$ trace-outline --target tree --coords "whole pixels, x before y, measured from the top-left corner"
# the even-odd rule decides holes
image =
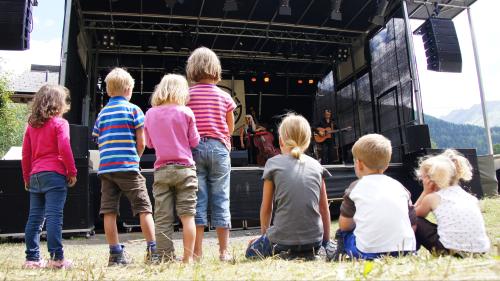
[[[498,144],[494,144],[493,148],[494,152],[494,154],[500,154],[500,143],[496,143]]]
[[[7,90],[7,79],[4,77],[0,77],[0,149],[0,158],[9,150],[11,146],[22,146],[22,140],[28,113],[28,107],[24,104],[16,104],[11,101],[10,97],[13,93]]]

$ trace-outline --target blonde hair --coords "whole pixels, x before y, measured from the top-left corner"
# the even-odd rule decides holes
[[[309,147],[311,136],[311,130],[310,126],[308,122],[303,116],[292,113],[288,113],[282,121],[279,127],[279,134],[284,146],[291,149],[291,155],[295,158],[300,159],[304,151]]]
[[[213,51],[208,48],[204,47],[200,47],[193,51],[187,61],[186,72],[187,77],[189,81],[196,83],[204,79],[210,79],[218,83],[221,79],[221,64],[219,59]]]
[[[352,153],[354,158],[360,160],[364,163],[367,168],[375,170],[386,169],[389,164],[391,158],[392,152],[392,148],[390,140],[383,136],[379,134],[369,134],[364,136],[357,140],[352,148]]]
[[[442,155],[447,157],[454,163],[456,170],[456,174],[454,178],[452,178],[451,183],[452,185],[456,185],[461,180],[466,181],[470,181],[472,178],[473,173],[472,172],[473,169],[471,164],[470,163],[462,154],[455,150],[451,149],[446,149],[442,154]]]
[[[448,187],[452,184],[452,179],[456,177],[456,171],[455,166],[451,159],[441,154],[441,155],[432,156],[421,159],[418,170],[416,172],[417,176],[421,181],[426,175],[430,181],[434,182],[440,189]]]
[[[251,127],[254,132],[255,132],[255,131],[257,127],[253,119],[252,115],[247,114],[246,116],[245,114],[245,126],[246,128]],[[246,124],[246,120],[250,120],[250,124]]]
[[[188,99],[189,91],[189,87],[186,79],[182,75],[172,74],[168,74],[163,77],[161,81],[156,87],[154,92],[152,96],[151,102],[152,106],[159,106],[166,103],[174,103],[180,105],[186,105]]]
[[[134,80],[130,74],[122,68],[115,67],[105,78],[106,86],[106,90],[109,96],[120,96],[125,94],[128,89],[134,89]]]
[[[466,158],[458,152],[452,149],[448,149],[439,155],[423,157],[419,162],[419,167],[416,171],[416,175],[420,180],[425,175],[441,189],[458,184],[460,180],[469,181],[472,179],[472,166]]]
[[[36,128],[40,127],[44,125],[46,121],[55,116],[63,114],[69,110],[70,101],[69,96],[69,91],[66,87],[58,85],[54,85],[46,84],[41,87],[34,96],[33,101],[31,108],[31,113],[28,119],[29,125]]]

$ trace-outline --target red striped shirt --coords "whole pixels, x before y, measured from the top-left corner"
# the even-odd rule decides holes
[[[187,106],[190,107],[194,114],[196,119],[196,124],[200,137],[208,137],[217,139],[224,143],[229,150],[231,149],[231,145],[229,131],[226,118],[227,113],[235,109],[236,105],[230,95],[222,90],[214,84],[200,84],[193,85],[190,89],[190,96]]]

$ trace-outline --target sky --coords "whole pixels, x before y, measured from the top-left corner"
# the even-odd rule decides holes
[[[426,60],[422,41],[420,36],[414,36],[415,49],[422,93],[422,98],[424,113],[438,117],[443,116],[456,109],[465,109],[480,103],[480,97],[466,11],[454,19],[455,25],[459,39],[463,59],[462,73],[440,73],[426,70]],[[33,9],[34,20],[33,31],[31,35],[31,49],[26,51],[0,51],[0,69],[7,69],[12,72],[20,72],[29,68],[31,64],[37,64],[60,65],[61,44],[64,16],[64,0],[38,0],[38,6]],[[478,0],[471,8],[472,15],[478,46],[486,98],[487,101],[494,100],[500,100],[500,55],[498,51],[500,47],[500,33],[493,19],[500,16],[500,0]],[[412,21],[412,28],[416,29],[421,23],[417,21]]]

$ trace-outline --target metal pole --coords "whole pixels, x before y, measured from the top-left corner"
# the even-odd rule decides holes
[[[484,93],[484,89],[481,70],[477,44],[471,16],[470,8],[467,9],[468,20],[473,48],[476,70],[479,88],[484,124],[486,132],[488,145],[488,155],[494,155],[492,140],[491,133],[488,121],[487,110],[486,105],[486,101]]]
[[[61,65],[59,77],[59,84],[61,85],[68,86],[64,84],[66,81],[67,63],[68,47],[69,43],[69,37],[71,17],[72,4],[72,0],[66,0],[65,3],[65,11],[63,31],[62,45],[61,56]]]
[[[414,92],[415,100],[416,111],[418,124],[424,124],[423,111],[421,95],[421,91],[418,73],[415,54],[414,47],[413,38],[413,34],[411,29],[407,6],[406,1],[402,0],[402,3],[404,18],[408,52],[410,60],[409,62],[412,80],[412,84]]]

